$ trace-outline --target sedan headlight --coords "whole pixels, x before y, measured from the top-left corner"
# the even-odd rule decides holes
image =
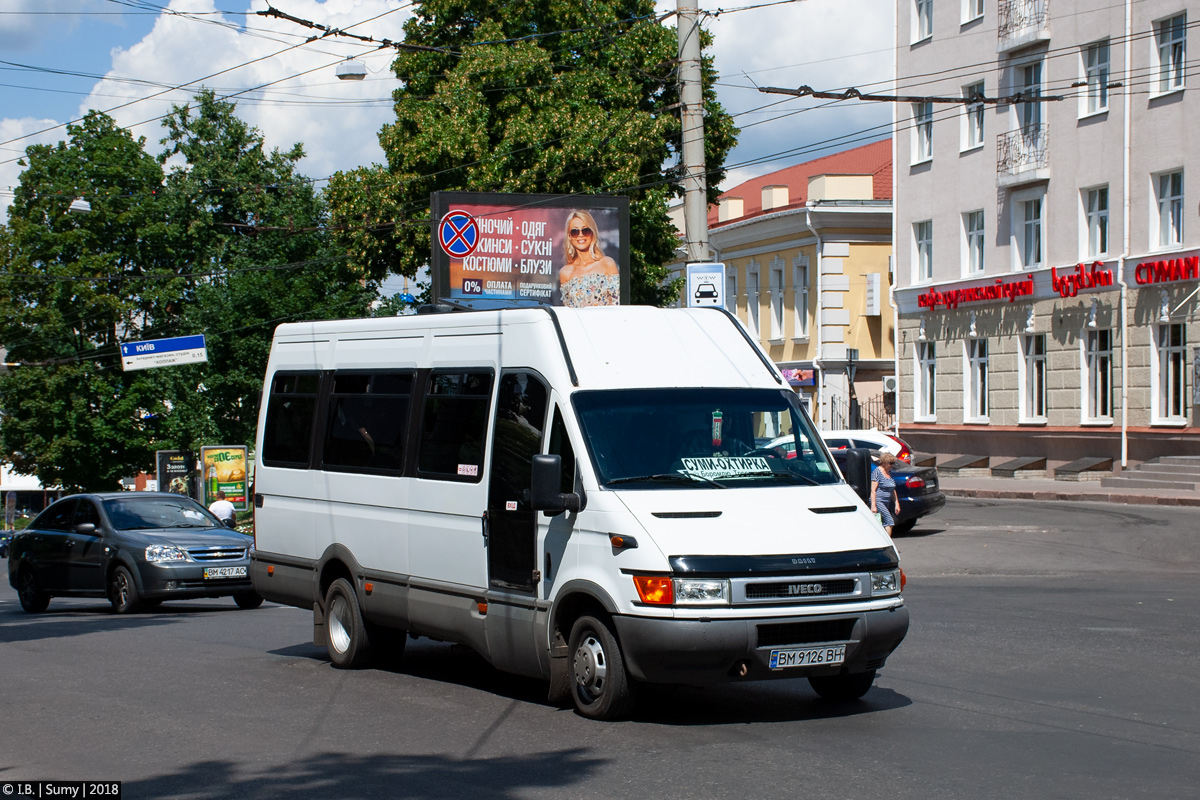
[[[875,572],[871,573],[871,584],[872,596],[879,596],[893,594],[898,594],[901,590],[900,570],[892,570],[884,572]]]
[[[145,558],[147,562],[170,562],[185,561],[189,560],[186,552],[181,548],[171,545],[149,545],[145,551]]]

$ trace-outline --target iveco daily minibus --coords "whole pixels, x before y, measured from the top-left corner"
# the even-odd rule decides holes
[[[897,554],[878,523],[844,481],[795,394],[736,319],[721,309],[668,309],[623,306],[577,309],[543,307],[281,325],[274,336],[259,419],[253,585],[266,599],[313,610],[315,643],[326,646],[334,666],[350,668],[402,654],[408,635],[466,644],[499,669],[548,680],[552,700],[570,697],[583,716],[612,720],[629,712],[637,689],[655,683],[702,685],[719,682],[804,677],[821,696],[853,700],[864,694],[909,627]],[[793,458],[761,445],[789,433],[798,444]]]

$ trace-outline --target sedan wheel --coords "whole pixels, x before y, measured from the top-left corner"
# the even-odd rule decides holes
[[[41,613],[47,609],[50,599],[49,593],[42,591],[35,571],[27,566],[22,568],[18,576],[18,595],[21,606],[27,613]]]
[[[118,566],[114,571],[110,583],[110,599],[114,612],[120,614],[134,613],[140,606],[138,591],[133,576],[125,566]]]

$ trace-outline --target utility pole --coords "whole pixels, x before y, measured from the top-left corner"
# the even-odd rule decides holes
[[[697,0],[677,0],[679,55],[678,73],[681,97],[682,150],[685,234],[687,257],[689,262],[706,262],[710,260],[707,218],[707,192],[704,133],[700,32]]]

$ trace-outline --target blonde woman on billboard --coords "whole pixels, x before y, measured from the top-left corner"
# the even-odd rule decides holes
[[[577,307],[619,304],[620,290],[620,278],[617,264],[611,257],[605,256],[600,248],[598,228],[591,214],[582,210],[576,210],[568,217],[564,244],[565,262],[558,275],[563,304],[570,307]]]

